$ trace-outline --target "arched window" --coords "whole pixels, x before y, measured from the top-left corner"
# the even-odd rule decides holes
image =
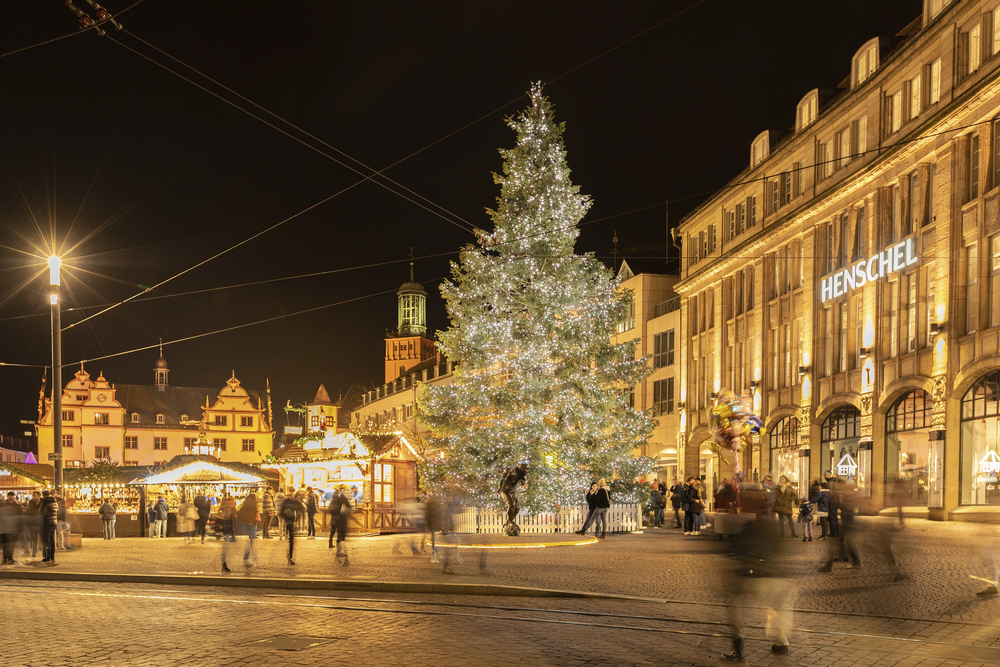
[[[1000,371],[994,371],[983,376],[972,385],[963,397],[961,407],[960,487],[960,503],[967,505],[1000,505]]]
[[[857,461],[858,445],[860,437],[860,411],[855,406],[848,404],[836,408],[826,419],[821,426],[821,469],[837,475],[836,467],[843,461],[848,464]]]
[[[793,486],[801,492],[799,485],[800,475],[804,480],[808,480],[808,451],[800,452],[800,423],[796,417],[786,417],[777,423],[771,430],[769,434],[770,454],[770,473],[776,483],[782,474],[787,477]],[[804,457],[805,463],[805,470],[801,466],[801,461]]]
[[[887,412],[885,445],[886,449],[886,503],[925,507],[940,506],[940,467],[944,453],[933,446],[930,440],[932,417],[932,403],[924,389],[915,389],[900,397]]]

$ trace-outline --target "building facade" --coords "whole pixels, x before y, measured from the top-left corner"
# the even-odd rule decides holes
[[[161,465],[181,454],[207,454],[227,462],[258,463],[272,452],[273,435],[268,411],[257,392],[243,388],[234,374],[221,390],[169,386],[167,364],[161,355],[155,367],[154,385],[112,385],[101,374],[95,381],[82,367],[64,387],[62,401],[62,449],[65,468],[82,467],[91,459],[113,459],[124,465]],[[36,427],[40,460],[48,461],[48,454],[54,452],[52,402],[47,399],[43,414]]]
[[[387,331],[385,342],[386,347],[385,360],[385,382],[389,383],[411,371],[417,365],[435,356],[437,352],[434,342],[426,337],[426,292],[420,283],[413,281],[413,262],[410,266],[410,280],[403,283],[397,293],[398,312],[396,329]]]
[[[733,461],[710,451],[705,409],[723,387],[746,395],[766,424],[766,433],[741,451],[743,469],[754,475],[785,474],[803,490],[826,469],[856,482],[862,507],[875,511],[899,502],[934,518],[988,519],[1000,505],[1000,100],[1000,2],[925,0],[922,14],[893,38],[876,37],[860,47],[850,64],[850,75],[837,89],[809,91],[795,109],[795,127],[786,133],[764,132],[751,143],[749,167],[680,223],[685,255],[680,283],[682,380],[680,400],[685,406],[686,468],[713,457],[726,473]]]
[[[636,410],[649,412],[657,426],[646,444],[635,453],[655,457],[658,462],[658,478],[668,482],[685,474],[683,451],[686,443],[677,435],[681,432],[680,387],[680,359],[677,346],[680,329],[680,300],[672,290],[679,277],[665,274],[665,265],[647,267],[625,260],[619,268],[618,275],[622,282],[620,288],[632,292],[632,303],[625,318],[619,324],[612,343],[618,344],[631,340],[636,342],[636,358],[649,357],[653,372],[641,385],[630,388],[630,404]]]

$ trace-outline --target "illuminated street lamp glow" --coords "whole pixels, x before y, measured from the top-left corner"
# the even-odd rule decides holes
[[[61,261],[59,257],[55,256],[51,256],[48,261],[50,272],[50,285],[56,286],[60,286],[60,275]]]

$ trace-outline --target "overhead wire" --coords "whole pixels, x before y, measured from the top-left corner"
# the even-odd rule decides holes
[[[102,21],[88,27],[81,27],[73,32],[49,39],[10,51],[0,54],[0,59],[39,47],[43,46],[97,29],[100,25],[104,25],[108,21]],[[145,1],[143,0],[138,0],[131,5],[117,12],[113,15],[115,19]]]

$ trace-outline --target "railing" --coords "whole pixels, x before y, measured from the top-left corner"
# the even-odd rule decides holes
[[[589,511],[586,505],[561,507],[557,512],[543,512],[532,515],[520,513],[515,520],[522,534],[559,533],[571,533],[581,529]],[[506,512],[477,508],[468,508],[454,516],[454,530],[459,533],[502,534],[506,520]],[[641,529],[641,513],[639,504],[612,504],[606,515],[608,532],[631,532]]]
[[[654,318],[659,317],[666,314],[680,309],[680,297],[676,296],[658,304],[654,308]]]

